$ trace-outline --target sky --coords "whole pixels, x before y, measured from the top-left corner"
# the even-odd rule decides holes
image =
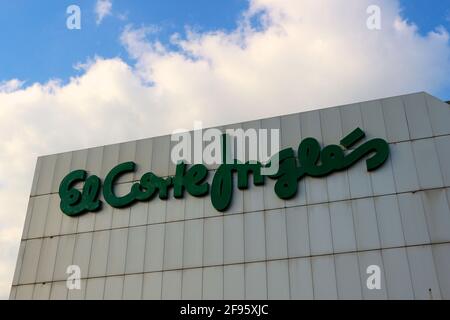
[[[196,0],[189,1],[161,0],[50,0],[40,1],[18,0],[0,0],[0,136],[0,262],[0,298],[8,298],[37,156],[142,138],[169,133],[179,128],[192,128],[195,120],[201,120],[205,126],[219,125],[425,90],[443,100],[450,100],[450,42],[450,0],[431,1],[417,0]],[[67,29],[66,22],[70,15],[65,12],[70,5],[77,5],[81,11],[81,29]],[[375,4],[380,10],[380,28],[368,28],[367,21],[371,15],[366,9]]]
[[[147,25],[155,25],[159,32],[151,37],[169,45],[172,33],[184,33],[187,26],[203,32],[214,30],[233,30],[237,25],[237,21],[244,10],[248,8],[248,0],[213,1],[207,0],[179,1],[175,0],[136,0],[132,1],[122,0],[111,1],[111,13],[104,17],[101,24],[97,24],[94,0],[75,1],[71,0],[44,0],[45,5],[38,1],[20,0],[11,1],[0,0],[0,38],[6,41],[5,49],[0,51],[0,81],[18,77],[29,84],[36,81],[43,82],[56,78],[66,81],[72,76],[81,75],[72,67],[89,57],[101,56],[106,58],[119,57],[132,64],[127,53],[117,37],[129,23],[136,27]],[[400,2],[403,17],[416,24],[419,28],[418,32],[423,35],[434,30],[438,25],[450,28],[450,0],[433,1],[433,6],[427,0],[404,0]],[[74,32],[65,28],[66,8],[71,4],[78,4],[82,11],[82,29]],[[450,93],[446,96],[450,100]]]
[[[1,39],[6,39],[8,50],[1,50],[0,55],[1,66],[0,73],[0,81],[18,77],[31,83],[35,81],[44,82],[52,78],[67,80],[70,76],[78,75],[73,68],[76,63],[98,55],[106,58],[119,57],[129,62],[127,52],[120,43],[118,36],[127,24],[132,24],[136,26],[153,25],[160,29],[156,37],[167,44],[172,33],[183,33],[186,26],[205,31],[219,29],[231,30],[236,27],[236,20],[248,4],[246,0],[213,1],[207,0],[180,1],[174,0],[136,0],[132,1],[122,0],[112,1],[111,14],[106,15],[98,25],[95,11],[96,1],[90,0],[75,1],[71,0],[44,0],[45,5],[38,1],[20,0],[14,1],[0,0]],[[72,4],[76,4],[81,8],[82,20],[81,30],[75,31],[66,28],[66,8]]]

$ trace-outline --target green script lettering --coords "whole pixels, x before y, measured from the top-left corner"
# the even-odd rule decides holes
[[[292,147],[279,151],[265,166],[258,162],[241,163],[235,159],[231,164],[224,161],[217,169],[210,185],[206,182],[209,172],[206,166],[202,164],[196,164],[188,168],[184,162],[177,163],[175,176],[163,178],[149,172],[144,174],[138,182],[134,182],[128,194],[121,196],[116,196],[114,189],[117,181],[121,175],[135,171],[137,165],[133,162],[121,163],[112,169],[105,178],[103,185],[103,197],[108,204],[115,208],[123,208],[129,206],[138,201],[149,201],[157,194],[161,200],[168,200],[169,190],[173,188],[174,198],[179,199],[183,198],[186,192],[195,197],[203,197],[210,192],[212,207],[221,212],[226,211],[232,201],[234,181],[234,175],[237,174],[237,186],[239,190],[245,190],[249,188],[249,178],[253,176],[253,184],[258,187],[265,184],[265,176],[261,174],[261,168],[270,166],[274,161],[278,161],[278,172],[267,177],[276,180],[274,191],[279,198],[287,200],[292,198],[298,193],[298,183],[303,177],[307,176],[319,178],[348,168],[364,157],[373,155],[366,160],[367,171],[373,171],[380,167],[387,159],[389,155],[389,145],[385,140],[376,138],[366,142],[355,148],[346,154],[344,150],[349,150],[358,142],[365,137],[365,133],[359,127],[340,140],[340,145],[328,145],[322,149],[318,141],[313,138],[306,138],[301,141],[296,154]],[[100,193],[101,181],[99,177],[92,175],[88,177],[88,173],[83,170],[77,170],[68,174],[62,181],[59,190],[61,211],[69,216],[77,216],[87,212],[97,212],[101,207],[101,202],[98,198]],[[222,159],[227,159],[226,145],[228,145],[227,136],[223,134],[222,141],[223,150]],[[81,192],[75,188],[76,183],[85,182]]]

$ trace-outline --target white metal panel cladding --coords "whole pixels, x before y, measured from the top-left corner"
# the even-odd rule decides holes
[[[450,299],[450,106],[425,93],[408,95],[243,123],[219,128],[279,128],[281,147],[297,147],[302,138],[314,137],[324,144],[338,144],[341,136],[360,126],[370,138],[384,138],[390,143],[390,159],[378,170],[368,173],[363,160],[348,170],[322,178],[306,178],[299,182],[299,192],[295,198],[285,201],[278,198],[273,191],[273,180],[262,187],[253,186],[243,192],[234,187],[232,206],[222,214],[213,208],[208,197],[201,199],[187,195],[184,199],[154,200],[121,210],[105,205],[100,212],[87,214],[78,218],[71,218],[61,213],[57,191],[60,181],[70,170],[84,169],[103,177],[116,164],[126,161],[135,161],[138,165],[137,173],[120,177],[118,192],[124,192],[144,173],[150,171],[162,176],[174,173],[175,166],[170,163],[170,135],[42,157],[37,161],[10,299],[311,299]],[[78,265],[81,270],[81,290],[68,290],[66,284],[68,265]],[[367,267],[377,265],[381,270],[381,290],[370,290],[367,286]]]
[[[124,282],[124,277],[122,276],[116,276],[114,277],[110,277],[106,278],[104,299],[107,300],[115,300],[122,299],[123,286]]]

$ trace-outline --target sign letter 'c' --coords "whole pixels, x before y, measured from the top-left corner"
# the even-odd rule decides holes
[[[125,173],[134,171],[136,164],[133,162],[125,162],[114,167],[108,174],[105,179],[104,184],[103,191],[103,195],[107,203],[116,208],[122,208],[127,206],[131,204],[137,200],[134,194],[133,189],[126,195],[121,197],[116,196],[114,192],[114,183],[119,177]]]

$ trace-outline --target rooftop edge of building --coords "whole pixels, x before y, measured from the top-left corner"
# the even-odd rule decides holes
[[[418,91],[409,93],[372,99],[361,101],[356,101],[332,106],[312,108],[308,107],[305,107],[306,110],[302,111],[276,115],[260,118],[248,120],[244,120],[240,122],[234,122],[222,124],[219,124],[202,128],[202,130],[206,130],[212,128],[217,128],[231,126],[235,124],[242,124],[250,122],[259,121],[270,119],[277,117],[294,115],[296,114],[300,115],[306,113],[318,110],[322,110],[335,108],[339,108],[347,105],[368,103],[375,101],[380,101],[395,98],[400,98],[420,94],[428,95],[444,103],[450,104],[450,100],[446,102],[427,92],[423,91]],[[164,134],[152,136],[141,138],[122,141],[118,141],[110,143],[95,145],[88,147],[84,148],[70,149],[60,152],[39,155],[36,159],[43,158],[50,156],[58,155],[73,152],[92,149],[100,147],[104,147],[112,145],[121,144],[134,141],[139,141],[156,138],[168,136],[172,134],[168,133],[169,134]],[[191,129],[185,132],[193,132],[195,129]]]

